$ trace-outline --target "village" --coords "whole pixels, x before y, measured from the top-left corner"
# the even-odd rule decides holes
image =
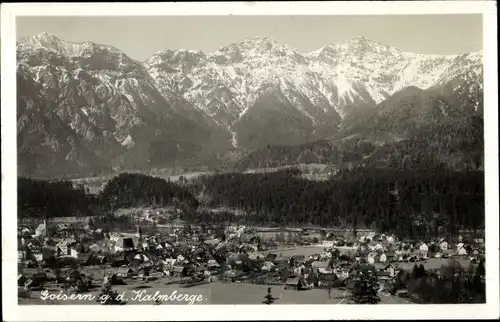
[[[378,291],[383,303],[421,303],[423,295],[412,286],[412,279],[425,275],[427,279],[441,279],[450,278],[469,279],[478,275],[484,283],[484,268],[485,246],[482,234],[464,231],[454,241],[444,238],[424,240],[407,240],[388,234],[379,234],[368,229],[355,231],[323,228],[282,229],[260,228],[237,225],[201,227],[184,223],[157,226],[153,231],[147,223],[155,210],[147,210],[141,214],[134,231],[109,231],[95,226],[92,217],[73,217],[51,218],[35,225],[21,222],[18,231],[18,296],[20,304],[44,303],[40,298],[43,291],[64,294],[95,294],[115,290],[131,292],[144,289],[148,292],[177,289],[210,291],[212,296],[206,304],[242,304],[267,303],[271,287],[278,296],[273,303],[294,303],[298,304],[317,303],[345,303],[348,290],[357,276],[368,273],[376,278]],[[242,288],[243,292],[233,292],[231,288]],[[51,301],[51,305],[63,302]]]

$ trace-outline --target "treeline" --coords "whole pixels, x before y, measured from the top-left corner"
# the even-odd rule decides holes
[[[296,225],[307,224],[340,227],[358,227],[375,228],[380,230],[410,237],[439,235],[446,231],[453,235],[461,228],[479,229],[484,227],[484,173],[480,171],[454,172],[432,168],[415,171],[402,170],[398,171],[366,168],[358,168],[352,171],[343,170],[328,181],[315,182],[304,179],[289,170],[270,173],[250,174],[230,173],[199,177],[205,194],[209,193],[208,204],[214,207],[225,207],[241,209],[247,212],[246,218],[249,222],[288,225]]]
[[[20,217],[57,217],[85,215],[102,215],[118,208],[146,206],[154,205],[159,206],[173,205],[187,209],[195,208],[199,205],[197,200],[188,189],[177,184],[160,178],[150,177],[145,175],[124,173],[110,180],[100,194],[96,195],[89,194],[83,186],[74,186],[70,181],[54,181],[54,182],[24,178],[18,178],[18,213]]]

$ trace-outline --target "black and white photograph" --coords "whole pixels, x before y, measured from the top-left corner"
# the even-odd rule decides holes
[[[393,318],[438,317],[499,317],[497,60],[495,3],[485,1],[397,2],[391,3],[328,4],[312,3],[308,14],[305,3],[218,3],[185,4],[173,3],[155,6],[151,3],[50,5],[2,5],[2,250],[3,281],[11,286],[2,296],[12,305],[10,317],[15,321],[31,311],[38,320],[75,319],[77,311],[83,319],[116,319],[108,305],[120,305],[133,319],[147,319],[165,312],[188,312],[190,320],[205,320],[208,316],[246,319],[321,318]]]

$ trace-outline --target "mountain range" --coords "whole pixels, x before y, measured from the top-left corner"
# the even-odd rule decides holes
[[[360,37],[332,45],[328,45],[310,53],[301,53],[268,37],[246,37],[240,42],[227,45],[212,53],[181,49],[160,51],[141,63],[116,48],[91,42],[77,43],[62,40],[54,35],[43,33],[36,36],[19,40],[17,44],[17,89],[18,151],[19,173],[26,175],[54,176],[64,173],[87,175],[113,169],[158,167],[179,164],[188,166],[215,165],[228,154],[236,151],[245,153],[272,145],[299,145],[326,139],[334,141],[361,135],[373,141],[387,141],[410,137],[421,129],[470,116],[483,116],[483,73],[482,52],[453,55],[426,55],[407,52]]]

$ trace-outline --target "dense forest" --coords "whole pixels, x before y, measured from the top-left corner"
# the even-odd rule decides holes
[[[484,152],[483,119],[479,117],[468,117],[449,123],[445,123],[438,127],[429,127],[421,129],[413,136],[409,139],[386,144],[377,149],[362,162],[364,166],[406,169],[411,169],[433,167],[437,166],[446,168],[452,171],[462,171],[482,169],[484,160]]]
[[[56,181],[52,182],[48,181],[18,178],[18,213],[19,217],[35,217],[39,218],[56,217],[61,217],[75,215],[85,215],[94,214],[95,206],[97,201],[95,197],[87,194],[83,187],[74,187],[70,181]]]
[[[132,207],[155,205],[159,206],[174,205],[188,209],[198,207],[198,201],[186,188],[179,185],[162,179],[139,174],[123,173],[109,181],[102,192],[98,195],[89,194],[83,186],[74,186],[70,181],[47,181],[18,178],[18,211],[20,217],[59,217],[79,215],[98,215],[108,213],[114,209]]]
[[[19,216],[66,216],[74,214],[94,214],[108,212],[118,208],[174,205],[184,210],[181,218],[191,222],[219,223],[237,220],[255,224],[298,225],[310,224],[331,227],[365,227],[407,236],[411,238],[438,236],[446,232],[454,236],[459,229],[484,229],[484,172],[475,170],[454,172],[441,168],[432,168],[413,170],[392,170],[361,167],[351,170],[343,169],[327,181],[312,181],[301,178],[299,170],[293,168],[276,172],[255,174],[227,173],[202,176],[191,182],[176,183],[139,174],[122,174],[110,180],[102,192],[96,196],[88,195],[82,187],[73,187],[69,182],[48,182],[19,179]],[[244,210],[244,214],[238,217],[228,212],[215,214],[208,209],[222,207]]]
[[[310,181],[302,178],[291,170],[257,174],[228,173],[201,177],[202,194],[210,194],[208,202],[211,206],[221,206],[242,209],[248,213],[247,221],[259,223],[275,223],[283,225],[297,225],[308,224],[341,227],[368,227],[414,237],[425,235],[431,236],[441,234],[446,231],[453,235],[461,228],[479,229],[484,227],[484,173],[480,171],[453,172],[435,168],[422,169],[417,171],[358,168],[352,171],[344,169],[327,181]]]
[[[390,291],[391,294],[395,294],[399,290],[407,290],[409,295],[413,302],[425,304],[447,304],[470,303],[485,303],[485,288],[484,277],[485,273],[484,260],[481,260],[477,266],[471,263],[467,268],[462,267],[459,262],[453,260],[448,264],[442,266],[437,272],[433,270],[426,270],[422,264],[414,266],[411,272],[400,271],[396,277],[395,283]],[[439,292],[434,291],[438,288]]]
[[[154,205],[163,206],[175,204],[182,204],[191,207],[198,207],[198,202],[194,196],[185,188],[177,184],[160,178],[152,177],[140,174],[135,174],[123,173],[109,181],[99,196],[102,201],[106,203],[109,207],[115,208],[121,208]]]
[[[234,163],[234,171],[244,171],[248,169],[269,168],[279,167],[288,165],[317,163],[318,164],[334,164],[338,165],[352,163],[358,163],[363,160],[363,156],[367,155],[375,150],[375,145],[367,140],[356,139],[340,144],[325,140],[318,141],[301,145],[287,146],[269,145],[264,148],[253,151]]]
[[[469,116],[442,123],[438,126],[434,125],[425,126],[414,131],[410,136],[402,137],[386,131],[378,131],[361,134],[350,137],[338,138],[334,140],[324,140],[293,146],[270,146],[250,152],[234,163],[233,171],[242,171],[250,169],[276,167],[307,163],[332,164],[342,169],[349,164],[356,166],[360,165],[368,167],[387,168],[403,168],[410,169],[442,166],[453,171],[461,171],[465,169],[478,169],[482,167],[484,146],[483,129],[483,119],[479,116]],[[376,142],[385,142],[385,144],[380,144]]]

